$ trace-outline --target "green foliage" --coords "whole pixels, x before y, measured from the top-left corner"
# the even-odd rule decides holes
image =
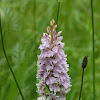
[[[0,5],[0,11],[2,15],[2,26],[4,41],[4,43],[10,64],[11,65],[19,84],[23,94],[25,98],[25,100],[37,100],[36,85],[37,79],[36,81],[37,65],[36,67],[37,59],[37,55],[41,54],[39,49],[38,51],[38,47],[41,42],[42,33],[46,31],[46,27],[53,18],[56,20],[57,16],[58,0],[36,0],[36,24],[35,26],[34,23],[35,19],[34,12],[34,0],[1,0]],[[70,92],[66,95],[67,99],[68,100],[77,100],[79,95],[81,80],[81,71],[82,73],[81,63],[84,56],[88,55],[88,66],[85,68],[84,79],[82,95],[82,100],[92,100],[93,98],[93,88],[92,84],[93,80],[92,71],[92,45],[91,22],[91,18],[90,1],[88,0],[74,0],[76,1],[70,0],[62,0],[60,7],[59,17],[58,22],[58,31],[61,30],[63,31],[62,36],[64,37],[63,42],[65,42],[65,46],[64,48],[65,52],[68,56],[68,62],[70,66],[69,74],[71,78],[72,87]],[[22,100],[13,78],[9,69],[5,58],[2,50],[1,37],[0,38],[0,100]],[[100,18],[99,11],[100,5],[99,7],[100,1],[98,0],[94,2],[94,6],[95,36],[95,55],[96,77],[96,99],[99,100],[100,98],[99,92],[100,84],[99,86],[100,80],[100,71],[99,73],[100,67],[99,68],[100,63],[100,50],[99,52],[100,44],[99,46],[100,39],[99,41],[100,35],[100,30],[99,26],[100,26],[99,20]],[[36,25],[36,30],[33,29]]]

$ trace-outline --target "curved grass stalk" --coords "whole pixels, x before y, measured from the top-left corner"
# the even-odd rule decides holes
[[[17,87],[22,98],[22,100],[24,100],[24,97],[22,93],[18,83],[13,71],[9,63],[9,61],[7,57],[6,51],[4,45],[2,32],[1,19],[1,13],[0,15],[0,27],[1,39],[3,50],[7,63],[13,77]]]

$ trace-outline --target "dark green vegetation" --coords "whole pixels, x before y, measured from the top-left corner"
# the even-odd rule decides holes
[[[34,0],[1,0],[0,3],[0,11],[2,15],[2,26],[4,41],[5,48],[7,53],[10,64],[11,65],[19,84],[23,94],[25,98],[25,100],[36,100],[37,96],[38,96],[36,92],[36,74],[37,68],[36,64],[37,62],[37,57],[40,53],[40,51],[38,47],[41,42],[41,38],[43,34],[43,32],[46,32],[46,28],[49,24],[50,20],[55,19],[55,21],[57,17],[57,13],[58,5],[57,0],[36,0],[36,9],[34,9]],[[67,99],[68,100],[77,100],[79,96],[81,80],[81,74],[82,70],[81,65],[82,60],[85,55],[88,55],[88,64],[84,72],[84,80],[82,92],[82,100],[93,100],[93,87],[92,82],[93,84],[92,65],[93,65],[92,58],[92,42],[91,21],[91,9],[90,0],[62,0],[60,7],[59,17],[58,22],[58,31],[62,30],[63,31],[62,36],[64,36],[63,42],[65,42],[65,46],[64,48],[65,52],[68,56],[68,62],[70,66],[69,68],[70,68],[69,74],[71,78],[72,87],[70,92],[66,95]],[[0,36],[0,100],[22,100],[11,73],[9,69],[2,49],[1,38]],[[100,2],[99,0],[95,0],[94,3],[94,13],[95,35],[95,61],[96,73],[95,71],[96,77],[96,100],[100,100],[100,66],[100,50],[99,52],[100,44],[100,5],[99,7]],[[34,12],[34,11],[36,10],[36,17]],[[36,28],[35,25],[35,18],[36,20]]]

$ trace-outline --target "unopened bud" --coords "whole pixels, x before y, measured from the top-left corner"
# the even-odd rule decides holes
[[[50,35],[50,28],[51,27],[47,26],[47,31]]]
[[[88,60],[87,57],[89,56],[85,56],[83,59],[82,64],[82,68],[85,68],[87,65]]]
[[[53,18],[51,22],[50,20],[50,25],[51,27],[55,25],[55,20]]]

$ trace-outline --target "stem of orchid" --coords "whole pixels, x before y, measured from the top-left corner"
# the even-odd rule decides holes
[[[51,44],[53,44],[53,39],[54,37],[51,31]]]
[[[53,44],[54,37],[53,30],[55,26],[55,21],[54,18],[51,22],[50,20],[51,31],[50,35],[51,33],[51,43]]]
[[[53,45],[53,36],[52,34],[51,41]]]

